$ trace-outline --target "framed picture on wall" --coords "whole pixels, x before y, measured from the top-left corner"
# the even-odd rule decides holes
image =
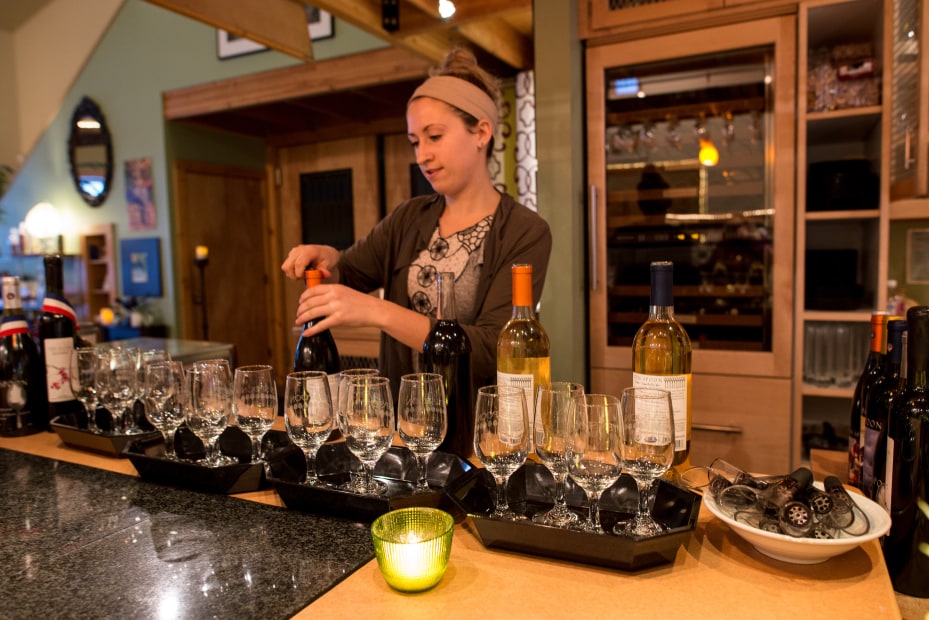
[[[267,50],[268,48],[247,38],[238,36],[221,29],[217,31],[217,50],[219,59],[224,59],[251,53]],[[310,6],[306,6],[307,23],[310,39],[315,40],[330,38],[334,36],[333,16],[329,13]]]
[[[157,297],[162,297],[162,288],[160,254],[160,238],[155,238],[121,239],[121,257],[120,264],[121,268],[122,292],[124,296]]]

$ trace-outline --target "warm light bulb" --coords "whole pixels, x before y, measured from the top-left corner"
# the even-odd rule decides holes
[[[54,206],[47,202],[41,202],[32,207],[25,217],[24,222],[27,232],[33,237],[37,239],[46,239],[56,237],[62,232],[61,217],[58,211]]]
[[[701,164],[708,167],[715,166],[719,160],[719,152],[711,140],[700,140],[700,149],[698,154],[698,158]]]
[[[448,19],[454,15],[456,11],[455,3],[451,0],[439,0],[438,5],[438,13],[442,19]]]

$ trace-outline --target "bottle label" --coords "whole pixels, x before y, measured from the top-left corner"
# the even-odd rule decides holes
[[[862,462],[860,476],[861,489],[869,498],[873,498],[873,486],[875,482],[875,473],[874,469],[876,452],[881,432],[880,430],[866,426],[863,430],[862,443]]]
[[[48,338],[43,341],[43,347],[45,358],[47,381],[47,392],[49,402],[64,402],[74,400],[70,382],[70,361],[75,339],[71,337],[64,338]]]
[[[29,334],[29,327],[24,317],[18,315],[16,316],[8,316],[0,324],[0,337],[8,336],[18,334]]]
[[[666,390],[670,392],[672,404],[672,413],[674,420],[675,444],[675,451],[683,451],[687,449],[688,431],[688,400],[690,393],[691,374],[679,375],[650,375],[639,373],[633,373],[633,387],[648,387]]]
[[[516,445],[525,431],[523,424],[521,406],[517,403],[501,400],[500,405],[498,436],[502,442],[509,445]],[[528,420],[534,420],[532,409],[529,404],[534,390],[534,375],[529,375],[506,373],[497,371],[497,384],[519,388],[523,390]]]
[[[886,447],[886,457],[884,483],[875,493],[875,501],[885,509],[890,515],[891,509],[893,478],[894,450],[894,439],[888,435]]]
[[[26,383],[13,379],[6,381],[0,381],[0,428],[8,432],[15,432],[32,426],[30,415],[31,411],[29,407]]]
[[[77,322],[76,313],[69,303],[65,300],[56,296],[48,295],[43,299],[42,308],[43,312],[62,315],[70,319],[76,326]]]

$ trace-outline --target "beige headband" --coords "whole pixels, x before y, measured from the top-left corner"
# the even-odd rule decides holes
[[[452,76],[434,76],[429,78],[416,89],[409,101],[425,96],[442,101],[467,113],[479,120],[484,119],[489,121],[495,135],[498,119],[498,110],[492,98],[479,87],[463,79]]]

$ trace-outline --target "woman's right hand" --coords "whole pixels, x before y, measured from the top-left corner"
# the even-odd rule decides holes
[[[339,252],[331,246],[307,244],[309,245],[298,245],[291,249],[281,267],[286,276],[292,279],[301,280],[305,277],[305,270],[310,267],[321,270],[324,278],[329,279],[338,264]]]

